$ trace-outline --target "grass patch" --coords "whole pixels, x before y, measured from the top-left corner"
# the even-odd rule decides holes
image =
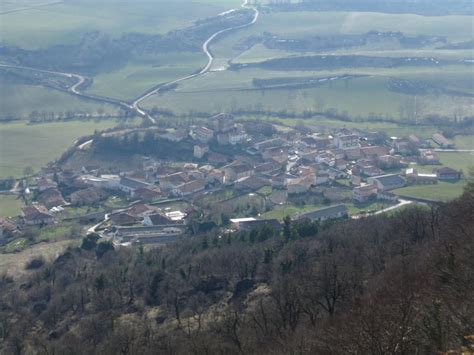
[[[445,166],[447,166],[457,170],[462,170],[467,175],[471,168],[474,168],[474,153],[445,152],[437,152],[441,163]]]
[[[17,196],[7,195],[0,195],[0,216],[8,217],[12,217],[20,215],[21,211],[21,208],[25,206],[24,205],[23,200],[18,198]]]
[[[37,125],[28,125],[24,123],[9,123],[0,125],[0,178],[10,177],[8,176],[18,177],[22,176],[24,167],[29,166],[36,170],[46,165],[46,163],[59,157],[67,147],[71,146],[75,139],[84,135],[91,134],[96,130],[101,130],[112,127],[117,123],[112,120],[98,122],[92,121],[81,121],[59,122]]]
[[[155,61],[147,63],[134,63],[112,72],[100,74],[94,77],[93,85],[87,91],[94,94],[122,99],[132,99],[137,97],[144,92],[157,85],[163,83],[188,75],[205,65],[206,59],[202,53],[179,52],[175,53],[164,53],[157,56]]]
[[[447,201],[454,199],[462,195],[466,182],[463,180],[455,183],[445,182],[440,182],[434,185],[418,185],[410,186],[395,190],[393,192],[400,195],[418,198],[423,198],[432,200]]]
[[[2,108],[0,114],[0,119],[8,118],[23,119],[27,119],[33,111],[52,113],[58,115],[69,111],[95,114],[100,110],[111,115],[116,115],[119,110],[114,106],[106,104],[101,104],[81,99],[71,95],[55,90],[39,86],[27,85],[5,84],[0,81],[0,107]]]
[[[260,218],[265,219],[274,219],[283,220],[287,216],[293,217],[298,214],[312,211],[318,209],[327,207],[323,205],[311,205],[297,206],[292,204],[277,206],[272,210],[268,212],[261,214]]]
[[[453,141],[458,149],[470,149],[474,150],[474,135],[459,135],[454,137]],[[474,155],[473,157],[470,159],[474,159]]]

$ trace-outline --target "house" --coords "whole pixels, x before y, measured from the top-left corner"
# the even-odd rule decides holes
[[[453,148],[454,146],[455,145],[442,134],[440,133],[436,133],[434,134],[433,134],[432,138],[435,143],[444,148]]]
[[[448,167],[441,167],[443,168],[434,169],[433,171],[436,175],[439,180],[449,181],[453,181],[458,180],[460,179],[462,175],[462,171],[458,171]]]
[[[45,206],[41,205],[31,205],[33,206],[28,206],[22,209],[22,216],[24,221],[26,225],[41,225],[50,224],[54,222],[54,218],[52,214],[50,214],[48,210]]]
[[[344,149],[355,147],[359,147],[359,138],[358,136],[353,134],[348,134],[350,135],[340,135],[335,137],[334,140],[334,144],[335,144],[337,148]]]
[[[436,165],[440,164],[440,161],[438,156],[435,152],[434,150],[429,149],[427,150],[420,150],[420,154],[419,161],[420,164],[429,165]]]
[[[147,187],[143,188],[139,188],[133,191],[131,196],[134,198],[138,199],[145,202],[153,202],[159,200],[162,196],[161,189],[158,187]]]
[[[173,142],[180,142],[185,139],[188,135],[187,131],[183,129],[178,129],[171,132],[161,135],[162,138]]]
[[[145,217],[142,223],[146,226],[153,226],[166,225],[175,224],[175,222],[171,220],[171,219],[164,215],[159,213],[155,213],[157,214],[152,214]]]
[[[344,149],[345,157],[347,159],[353,161],[351,160],[356,160],[362,157],[362,153],[360,147],[354,147],[350,148]]]
[[[409,140],[399,140],[399,139],[394,142],[394,148],[397,153],[405,155],[410,154],[413,152],[412,145]]]
[[[70,197],[71,204],[76,205],[89,205],[94,204],[107,199],[109,195],[105,190],[94,187],[89,188],[77,191],[71,194]]]
[[[91,175],[84,175],[78,179],[86,185],[104,189],[117,190],[119,189],[121,177],[117,175],[101,175],[100,177],[96,177]]]
[[[255,143],[253,147],[258,151],[261,152],[268,148],[282,147],[288,145],[288,141],[285,140],[281,138],[272,138],[274,139],[270,139]]]
[[[58,189],[54,188],[46,190],[39,195],[38,200],[41,204],[45,205],[48,209],[50,209],[54,207],[65,205],[66,203],[61,193]]]
[[[151,214],[156,213],[156,210],[158,210],[158,208],[152,207],[145,204],[136,204],[130,208],[126,211],[129,215],[135,218],[143,218],[148,215]]]
[[[143,181],[139,180],[129,177],[123,176],[120,180],[119,189],[124,192],[128,194],[131,194],[136,190],[140,188],[146,188],[151,186],[151,185]]]
[[[57,186],[58,186],[56,182],[48,178],[42,178],[37,181],[37,186],[39,191],[42,192],[47,190],[57,188]]]
[[[197,140],[202,143],[205,144],[209,142],[213,139],[214,135],[214,131],[206,127],[199,126],[201,127],[193,127],[190,134],[193,139]]]
[[[211,117],[210,119],[212,123],[214,131],[218,132],[219,133],[223,133],[231,131],[234,127],[234,123],[235,123],[233,115],[224,113],[221,113]]]
[[[353,190],[353,199],[358,202],[363,203],[368,201],[376,197],[377,196],[377,192],[378,190],[376,185],[368,184],[357,187],[356,186]]]
[[[219,145],[229,145],[227,144],[234,145],[239,144],[243,142],[247,139],[247,135],[246,132],[241,129],[235,128],[233,128],[229,131],[217,133],[217,141]]]
[[[262,177],[255,175],[250,176],[244,177],[235,181],[235,189],[242,190],[249,190],[254,191],[258,190],[263,187],[266,186],[270,185],[270,181],[269,180]]]
[[[202,191],[205,189],[205,180],[201,178],[192,178],[191,180],[185,183],[175,191],[175,194],[179,196],[185,196]]]
[[[254,218],[242,218],[238,219],[230,219],[236,229],[239,231],[243,231],[247,232],[267,226],[271,228],[276,231],[280,231],[282,227],[279,221],[275,219],[268,219],[258,220]]]
[[[163,191],[168,192],[168,193],[180,188],[181,186],[190,181],[190,176],[184,172],[178,172],[176,173],[171,174],[161,177],[159,180],[160,186]]]
[[[226,177],[224,179],[225,183],[230,183],[235,181],[244,177],[250,176],[254,174],[254,170],[253,167],[245,163],[238,161],[236,161],[222,168]]]
[[[287,188],[288,194],[300,194],[308,192],[315,181],[314,176],[309,175],[305,177],[293,179],[289,179],[287,182]]]
[[[279,147],[273,147],[264,149],[262,153],[262,158],[266,161],[275,161],[281,163],[287,160],[288,160],[289,148],[289,146],[283,146]]]
[[[400,156],[388,155],[383,155],[378,158],[378,163],[381,168],[389,168],[387,169],[393,168],[397,168],[403,166],[401,162],[401,158]]]
[[[348,216],[348,211],[347,207],[343,204],[339,204],[309,212],[298,215],[295,219],[300,220],[309,219],[315,221],[325,221],[330,219],[343,218]]]
[[[319,185],[324,184],[330,181],[330,177],[329,173],[325,172],[322,171],[317,173],[315,181],[315,185]]]
[[[387,155],[389,154],[389,150],[385,147],[381,146],[370,146],[366,147],[362,147],[361,150],[362,156],[368,159],[376,159],[382,156]]]
[[[412,134],[408,136],[408,141],[416,148],[420,147],[422,144],[422,142],[419,137],[418,137],[414,134]]]
[[[132,225],[136,223],[137,222],[137,218],[127,213],[121,212],[123,213],[120,213],[114,214],[110,216],[110,219],[114,225],[118,225],[122,226],[127,225]]]
[[[195,144],[193,150],[194,157],[198,159],[202,159],[209,151],[209,146],[206,144]]]
[[[373,184],[377,186],[378,190],[385,191],[400,188],[406,185],[406,180],[402,177],[400,175],[394,174],[387,174],[389,175],[384,175],[375,177],[371,177],[367,179],[368,183]]]
[[[384,173],[383,172],[383,171],[377,167],[370,165],[365,165],[360,169],[360,173],[365,176],[371,177],[378,176]]]
[[[408,184],[435,184],[438,182],[437,175],[435,174],[421,174],[415,169],[411,168],[406,170],[405,176]]]

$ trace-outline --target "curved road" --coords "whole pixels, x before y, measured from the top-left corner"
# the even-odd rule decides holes
[[[248,27],[254,24],[258,19],[259,15],[259,11],[255,7],[248,4],[249,0],[244,0],[240,8],[246,9],[250,9],[254,11],[254,15],[249,23],[224,29],[217,32],[212,35],[203,43],[202,47],[202,51],[206,54],[208,58],[208,62],[204,68],[197,73],[193,74],[168,82],[161,84],[158,86],[147,92],[135,100],[132,105],[135,111],[143,115],[149,116],[144,110],[140,108],[139,104],[151,96],[159,92],[163,87],[179,83],[205,74],[210,71],[214,61],[214,57],[211,52],[209,47],[215,38],[224,33]],[[220,14],[222,15],[238,10],[236,9],[232,9]],[[154,123],[154,120],[150,117],[148,118],[152,119]]]
[[[255,7],[248,4],[249,0],[244,0],[241,6],[244,9],[250,9],[254,11],[254,15],[249,23],[224,29],[217,32],[212,35],[203,43],[202,48],[203,53],[207,55],[208,59],[206,66],[197,73],[182,77],[169,82],[163,83],[146,92],[131,103],[117,99],[84,93],[79,90],[80,86],[86,81],[85,77],[81,75],[73,73],[68,73],[44,70],[28,67],[0,64],[0,67],[35,71],[37,72],[57,75],[69,78],[74,78],[78,81],[65,91],[81,97],[103,102],[114,104],[135,112],[140,116],[147,119],[154,124],[156,123],[155,119],[140,107],[140,103],[160,91],[163,87],[179,83],[205,74],[210,71],[214,61],[214,57],[211,52],[209,47],[215,38],[224,33],[243,28],[253,25],[258,20],[259,12]],[[231,9],[218,15],[225,15],[238,9]]]

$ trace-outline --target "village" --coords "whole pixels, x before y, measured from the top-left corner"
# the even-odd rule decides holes
[[[111,241],[116,245],[132,245],[137,243],[163,245],[183,237],[211,230],[224,231],[250,230],[266,225],[279,230],[283,219],[287,216],[294,220],[308,219],[321,222],[338,218],[358,218],[391,211],[411,203],[426,203],[421,199],[411,199],[392,192],[405,186],[423,184],[436,184],[440,181],[457,181],[463,177],[463,172],[441,165],[435,148],[453,149],[453,144],[440,133],[435,133],[429,143],[412,134],[407,137],[387,137],[381,133],[346,128],[321,132],[305,128],[288,128],[265,122],[237,122],[231,114],[220,113],[210,118],[207,125],[190,125],[164,131],[159,138],[180,146],[185,141],[192,149],[190,161],[170,161],[165,157],[141,156],[140,168],[131,170],[88,167],[72,170],[53,162],[28,180],[19,181],[15,188],[29,203],[22,211],[21,216],[0,216],[0,244],[5,244],[28,233],[52,226],[72,223],[79,226],[81,236],[92,235]],[[437,165],[429,174],[419,167]]]

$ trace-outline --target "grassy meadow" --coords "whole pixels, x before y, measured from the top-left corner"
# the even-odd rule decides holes
[[[21,209],[24,205],[23,201],[16,196],[12,195],[0,195],[0,216],[7,217],[12,217],[17,216],[21,213]]]
[[[27,119],[30,113],[34,111],[43,112],[41,111],[52,112],[57,114],[69,111],[91,113],[96,113],[100,110],[106,113],[112,114],[117,114],[118,110],[117,107],[111,105],[98,103],[78,98],[74,96],[55,90],[39,86],[29,85],[4,84],[0,83],[0,119],[4,118]]]
[[[36,170],[46,165],[46,163],[57,158],[78,138],[84,135],[90,134],[97,130],[101,130],[115,126],[117,121],[111,120],[97,122],[93,121],[82,121],[60,122],[51,123],[36,125],[28,125],[25,123],[9,123],[0,125],[0,178],[13,177],[21,177],[25,167],[31,167]]]
[[[444,201],[448,201],[456,198],[460,196],[463,192],[464,187],[466,186],[466,182],[463,180],[458,182],[453,183],[449,182],[440,182],[434,185],[416,185],[410,186],[395,190],[393,192],[400,195],[418,198],[423,198],[433,200]]]
[[[241,109],[245,110],[282,111],[301,114],[308,110],[323,111],[334,109],[341,113],[345,113],[354,118],[366,118],[370,116],[399,119],[402,123],[404,119],[411,119],[416,116],[421,117],[431,114],[442,114],[453,117],[456,112],[471,112],[474,102],[472,98],[466,97],[443,95],[428,95],[416,97],[388,90],[389,78],[385,76],[372,76],[340,81],[328,82],[317,87],[300,89],[278,89],[252,90],[251,81],[251,75],[243,70],[237,73],[233,72],[215,72],[182,84],[178,90],[151,97],[144,103],[144,107],[151,108],[155,106],[183,114],[194,112],[211,112]],[[259,78],[267,77],[268,71],[260,73],[252,70]],[[274,72],[279,78],[285,72]],[[239,79],[233,80],[238,75]],[[228,88],[224,87],[228,83]]]
[[[138,63],[132,63],[115,71],[100,74],[94,77],[92,86],[86,91],[89,93],[110,97],[129,100],[137,97],[149,89],[161,83],[171,81],[177,78],[191,74],[205,65],[206,59],[203,53],[178,52],[176,53],[166,53],[157,56],[156,60],[152,62]]]

